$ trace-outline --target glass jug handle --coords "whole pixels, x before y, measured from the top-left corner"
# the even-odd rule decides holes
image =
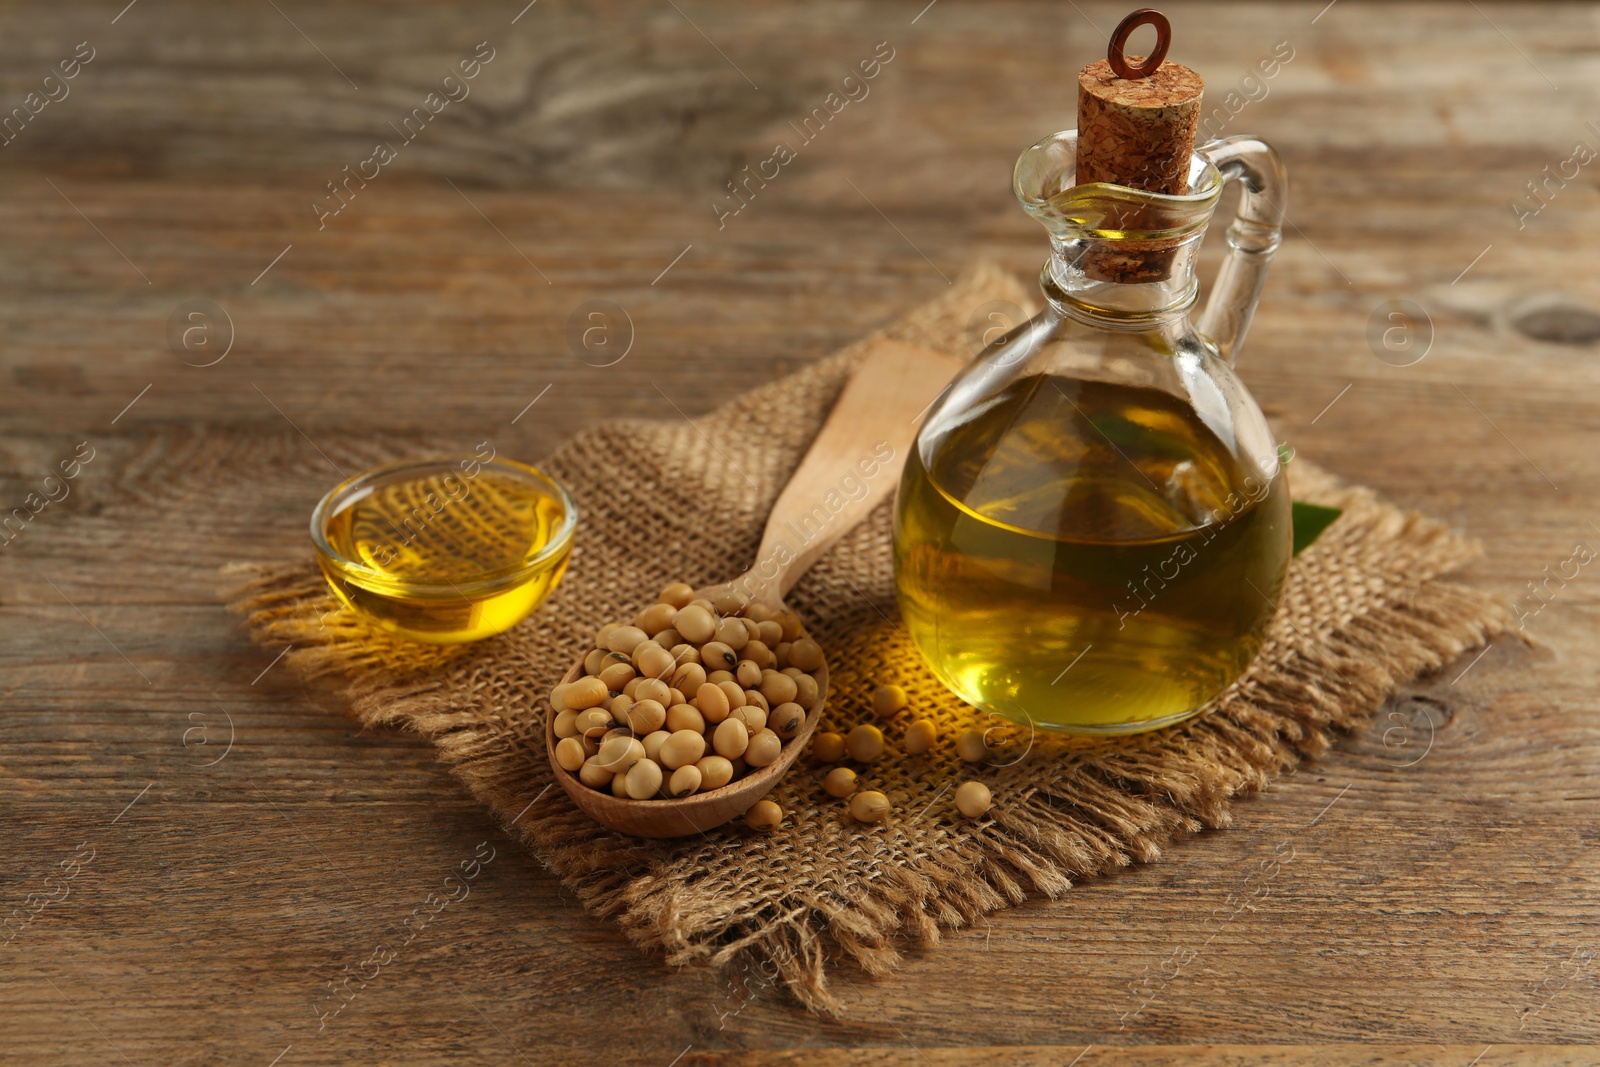
[[[1244,186],[1234,220],[1227,230],[1229,251],[1196,327],[1216,345],[1219,355],[1230,364],[1234,364],[1261,295],[1270,261],[1280,244],[1287,199],[1287,177],[1281,158],[1271,146],[1254,137],[1242,135],[1212,141],[1196,150],[1214,164],[1226,182],[1242,178]]]

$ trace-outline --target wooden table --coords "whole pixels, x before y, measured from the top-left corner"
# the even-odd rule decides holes
[[[920,952],[887,981],[840,973],[845,1019],[815,1019],[769,991],[667,969],[586,912],[463,793],[418,739],[357,728],[244,639],[216,596],[222,563],[305,554],[308,509],[337,476],[394,454],[494,442],[529,459],[606,415],[678,417],[799,367],[934,294],[980,256],[1032,275],[1045,245],[1008,190],[1014,156],[1042,134],[1073,125],[1073,80],[1128,5],[955,0],[745,5],[717,0],[447,3],[32,2],[0,9],[0,103],[26,109],[0,150],[2,499],[8,514],[81,446],[92,457],[0,554],[0,883],[12,912],[67,890],[0,947],[0,1053],[21,1063],[1160,1064],[1588,1064],[1600,1059],[1600,860],[1594,567],[1524,603],[1524,632],[1401,692],[1368,729],[1159,862],[1005,913]],[[1294,57],[1257,83],[1221,133],[1257,132],[1281,148],[1293,178],[1292,223],[1243,358],[1243,373],[1285,440],[1332,469],[1480,537],[1487,549],[1466,580],[1512,598],[1598,544],[1597,163],[1572,162],[1577,142],[1600,150],[1595,9],[1584,5],[1308,3],[1171,6],[1177,57],[1205,73],[1217,103],[1283,41]],[[479,841],[497,850],[484,876],[322,1031],[311,1004]],[[725,184],[758,164],[874,50],[893,58],[734,216]],[[625,310],[633,347],[611,367],[577,358],[569,336],[595,299]],[[1270,892],[1230,919],[1225,902],[1276,853]],[[1414,365],[1368,342],[1393,325],[1432,345]],[[1389,321],[1387,300],[1409,300],[1425,317]],[[401,144],[392,162],[366,164],[380,139]],[[1518,302],[1562,289],[1566,311]],[[470,83],[444,78],[478,51]],[[431,112],[429,92],[471,93]]]

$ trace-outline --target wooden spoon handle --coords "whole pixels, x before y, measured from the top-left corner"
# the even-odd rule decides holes
[[[923,415],[963,364],[955,357],[923,347],[887,340],[873,342],[810,448],[771,510],[754,567],[747,573],[764,598],[782,599],[797,579],[841,537],[860,523],[895,486]]]

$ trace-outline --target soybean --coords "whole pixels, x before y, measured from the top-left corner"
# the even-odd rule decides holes
[[[575,728],[578,733],[586,736],[603,732],[611,727],[612,720],[610,711],[596,708],[592,708],[577,715],[574,721]]]
[[[719,755],[705,756],[695,764],[701,775],[701,789],[706,790],[716,789],[731,782],[734,772],[734,766],[730,760]]]
[[[845,746],[851,758],[860,762],[870,762],[880,757],[886,749],[882,731],[874,725],[862,724],[853,728],[845,739]]]
[[[800,638],[791,644],[788,656],[790,664],[808,672],[819,669],[823,666],[824,658],[821,648],[816,642],[808,638]]]
[[[634,620],[635,625],[651,637],[673,626],[677,610],[672,604],[659,602],[642,610]]]
[[[769,714],[768,725],[785,740],[793,739],[798,733],[806,718],[806,711],[798,704],[790,702],[777,705]]]
[[[812,757],[821,762],[836,762],[842,758],[845,752],[845,738],[840,734],[833,732],[823,732],[815,735],[812,745]]]
[[[717,626],[715,633],[715,640],[736,651],[743,649],[751,638],[742,619],[731,617],[722,620]]]
[[[706,722],[699,710],[689,704],[678,704],[666,710],[664,720],[667,728],[672,732],[687,731],[702,733],[706,730]]]
[[[663,744],[670,736],[669,732],[661,728],[644,736],[641,742],[645,751],[646,758],[662,763],[660,751]]]
[[[957,809],[965,816],[972,818],[980,816],[988,811],[992,802],[991,791],[982,782],[968,781],[961,784],[956,790],[954,799]]]
[[[653,700],[642,700],[633,704],[627,711],[627,721],[635,736],[643,737],[661,729],[667,721],[667,710],[660,702]]]
[[[670,687],[664,682],[657,678],[646,678],[641,680],[631,695],[635,700],[654,700],[666,706],[670,695]]]
[[[711,683],[707,682],[699,686],[696,692],[695,702],[703,717],[710,723],[720,723],[728,717],[731,705],[727,695],[721,688]]]
[[[692,604],[680,609],[675,617],[674,626],[686,641],[697,645],[710,641],[716,632],[716,624],[710,612],[697,605]]]
[[[736,719],[744,724],[748,732],[752,735],[765,728],[767,721],[767,713],[759,707],[754,705],[745,705],[730,712],[729,719]]]
[[[695,693],[706,680],[706,670],[698,663],[684,663],[677,667],[673,674],[669,683],[671,688],[677,689],[686,694]]]
[[[562,687],[561,696],[564,707],[576,711],[581,711],[597,706],[609,697],[611,691],[599,677],[586,677]]]
[[[569,736],[560,741],[556,746],[555,751],[556,760],[563,769],[569,772],[577,772],[584,764],[586,757],[582,742],[577,737]]]
[[[959,757],[963,760],[969,762],[981,762],[988,758],[989,752],[983,732],[973,729],[969,729],[958,736],[956,743],[956,750]]]
[[[579,778],[584,784],[597,789],[610,785],[614,776],[611,772],[598,767],[594,761],[596,757],[590,757],[581,767],[578,773]]]
[[[672,654],[664,647],[651,643],[640,645],[640,651],[636,652],[635,660],[638,673],[648,678],[659,679],[669,676],[676,666],[676,662]]]
[[[674,731],[661,745],[659,754],[662,764],[669,769],[675,770],[683,766],[697,762],[705,752],[705,740],[702,734],[692,730]]]
[[[692,587],[682,582],[674,582],[663,588],[658,597],[659,601],[670,605],[676,609],[681,609],[689,604],[694,594]]]
[[[661,789],[663,782],[663,772],[661,766],[647,758],[641,758],[626,771],[626,792],[631,799],[642,800],[655,796]]]
[[[863,791],[852,796],[849,805],[850,814],[858,821],[868,823],[875,823],[882,820],[889,813],[890,803],[885,794],[877,791]]]
[[[743,688],[735,680],[724,680],[715,683],[727,697],[730,709],[743,706],[746,702]]]
[[[780,625],[780,635],[783,641],[793,641],[801,635],[803,630],[798,618],[792,611],[787,609],[773,614],[772,619]]]
[[[795,701],[799,691],[798,683],[793,678],[781,673],[769,669],[761,672],[759,690],[774,705]]]
[[[782,821],[784,813],[779,805],[770,800],[761,800],[751,807],[746,816],[746,823],[752,829],[762,832],[772,832]]]
[[[858,782],[858,777],[855,771],[846,767],[836,767],[825,776],[823,783],[823,788],[831,797],[842,798],[848,796],[856,790]]]
[[[701,646],[700,652],[702,664],[720,669],[734,670],[738,663],[738,657],[733,648],[724,642],[718,641],[710,641]]]
[[[604,683],[608,692],[621,692],[629,681],[635,677],[637,672],[630,664],[613,664],[604,668],[598,675],[600,681]]]
[[[877,686],[872,695],[873,710],[879,718],[888,718],[905,707],[907,703],[907,696],[903,688],[897,685],[887,684]]]
[[[598,754],[591,759],[598,768],[615,774],[624,770],[634,762],[644,758],[645,753],[641,742],[631,736],[624,735],[608,739],[601,744]]]
[[[740,614],[747,602],[744,596],[736,591],[729,589],[722,589],[712,600],[713,609],[720,615],[731,615]]]
[[[712,747],[718,755],[728,759],[744,756],[748,743],[749,736],[746,724],[731,716],[716,727],[712,740]]]
[[[928,752],[933,746],[937,738],[937,728],[933,721],[928,719],[918,719],[906,728],[904,740],[904,749],[907,754],[918,755]]]
[[[762,728],[750,734],[743,756],[748,766],[759,767],[768,766],[777,761],[781,751],[782,739],[773,731]]]
[[[703,774],[698,765],[691,764],[682,766],[674,770],[668,784],[667,791],[673,798],[681,798],[697,792],[701,787],[703,780]]]
[[[795,702],[806,708],[810,708],[815,705],[820,695],[817,681],[811,676],[803,673],[795,679],[797,691]]]
[[[648,635],[641,629],[634,626],[619,626],[608,634],[604,646],[613,651],[631,655],[636,647],[647,639]]]

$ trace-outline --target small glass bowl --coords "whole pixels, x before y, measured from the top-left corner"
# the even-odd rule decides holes
[[[565,572],[577,522],[577,510],[569,494],[555,479],[533,467],[491,456],[400,461],[376,467],[339,484],[320,500],[311,517],[310,532],[323,573],[337,598],[370,624],[401,637],[434,644],[465,643],[497,634],[520,622],[551,593]]]

